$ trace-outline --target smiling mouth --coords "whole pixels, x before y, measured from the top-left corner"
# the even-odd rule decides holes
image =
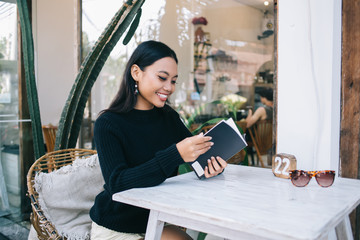
[[[160,98],[160,100],[165,101],[166,101],[169,95],[167,94],[156,93]]]

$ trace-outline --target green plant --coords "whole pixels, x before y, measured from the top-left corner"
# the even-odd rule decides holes
[[[196,135],[200,133],[203,127],[210,125],[216,124],[217,123],[222,120],[227,119],[225,118],[214,118],[212,119],[211,119],[207,121],[204,123],[203,123],[194,130],[192,132],[193,135]]]
[[[130,29],[124,39],[123,44],[127,44],[134,34],[139,22],[141,15],[141,8],[145,0],[127,0],[112,19],[82,64],[62,112],[56,137],[55,150],[70,148],[75,147],[79,133],[84,110],[86,103],[92,87],[110,53],[118,41],[131,23]],[[33,40],[28,8],[26,0],[17,0],[17,4],[19,10],[22,40],[27,96],[29,103],[29,109],[32,122],[32,127],[35,157],[38,158],[45,154],[44,142],[42,133],[40,112],[39,107],[34,70],[34,55]]]
[[[216,100],[211,102],[205,103],[203,103],[195,107],[193,113],[188,113],[185,111],[184,110],[182,106],[175,110],[180,113],[181,118],[182,118],[184,123],[186,127],[190,129],[192,125],[195,121],[196,117],[197,117],[203,113],[207,106],[216,105],[221,103],[221,101],[220,100]]]
[[[191,114],[186,112],[182,106],[180,106],[177,110],[180,114],[181,117],[187,128],[191,129],[192,124],[194,124],[197,117],[204,113],[204,111],[207,107],[219,105],[219,104],[223,105],[234,120],[235,121],[237,121],[237,111],[245,104],[247,100],[246,98],[236,94],[229,94],[224,96],[220,99],[212,101],[207,103],[203,103],[199,105],[194,107],[194,111]],[[203,127],[207,125],[213,124],[214,120],[215,122],[217,121],[217,117],[213,118],[215,119],[210,119],[210,120],[204,123],[195,130],[193,131],[195,135],[202,127]]]
[[[43,140],[41,121],[38,99],[37,89],[36,84],[35,78],[34,61],[34,51],[32,33],[27,2],[26,0],[17,0],[17,3],[20,20],[21,30],[22,46],[25,74],[26,90],[28,102],[31,121],[32,127],[32,131],[34,146],[34,150],[35,158],[39,158],[45,154],[44,139]]]
[[[228,108],[229,113],[233,114],[232,115],[232,117],[235,121],[239,120],[237,118],[237,111],[246,103],[247,99],[237,94],[229,94],[224,96],[223,96],[220,101]]]
[[[127,0],[113,18],[97,41],[95,45],[85,59],[76,78],[67,100],[60,119],[59,126],[56,138],[55,150],[70,148],[75,147],[79,133],[84,110],[89,95],[92,87],[98,76],[106,60],[114,47],[127,28],[131,24],[130,28],[124,39],[123,44],[127,44],[130,39],[133,35],[138,25],[141,14],[141,7],[146,0]]]

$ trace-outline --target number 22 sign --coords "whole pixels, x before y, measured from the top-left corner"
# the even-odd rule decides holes
[[[296,168],[296,159],[294,155],[283,153],[278,153],[273,160],[272,165],[272,170],[274,175],[278,177],[285,178],[290,178],[289,173],[290,170],[295,170]]]

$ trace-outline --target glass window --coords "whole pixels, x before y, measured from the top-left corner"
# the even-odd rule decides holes
[[[13,212],[20,209],[21,200],[20,193],[21,186],[20,181],[21,178],[20,173],[19,148],[19,110],[18,85],[17,60],[17,11],[16,4],[7,2],[0,1],[0,160],[0,199],[0,216],[8,214],[9,211]]]
[[[95,120],[98,112],[107,107],[117,91],[120,83],[125,63],[135,47],[142,41],[151,40],[158,40],[165,43],[176,51],[179,61],[179,77],[176,89],[170,100],[174,108],[180,113],[188,127],[192,130],[210,119],[218,117],[234,117],[236,121],[246,117],[246,107],[251,106],[254,110],[262,104],[258,92],[263,88],[272,88],[274,69],[274,23],[273,4],[264,5],[263,1],[227,0],[167,0],[160,1],[144,1],[143,12],[139,26],[133,38],[127,46],[122,45],[121,38],[104,67],[93,89],[91,105],[92,113],[92,119]],[[122,4],[117,1],[110,1],[105,5],[99,0],[83,0],[83,22],[84,48],[89,49],[94,43],[112,17]],[[108,8],[101,11],[97,11],[104,7]]]

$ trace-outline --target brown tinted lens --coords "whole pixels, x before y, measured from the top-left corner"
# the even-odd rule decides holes
[[[310,176],[304,172],[300,171],[295,171],[291,173],[291,180],[294,185],[298,187],[302,187],[306,186],[309,182],[311,178],[311,176]]]
[[[315,177],[319,185],[323,187],[328,187],[332,185],[334,181],[335,173],[333,172],[319,172],[321,173],[317,173]]]

